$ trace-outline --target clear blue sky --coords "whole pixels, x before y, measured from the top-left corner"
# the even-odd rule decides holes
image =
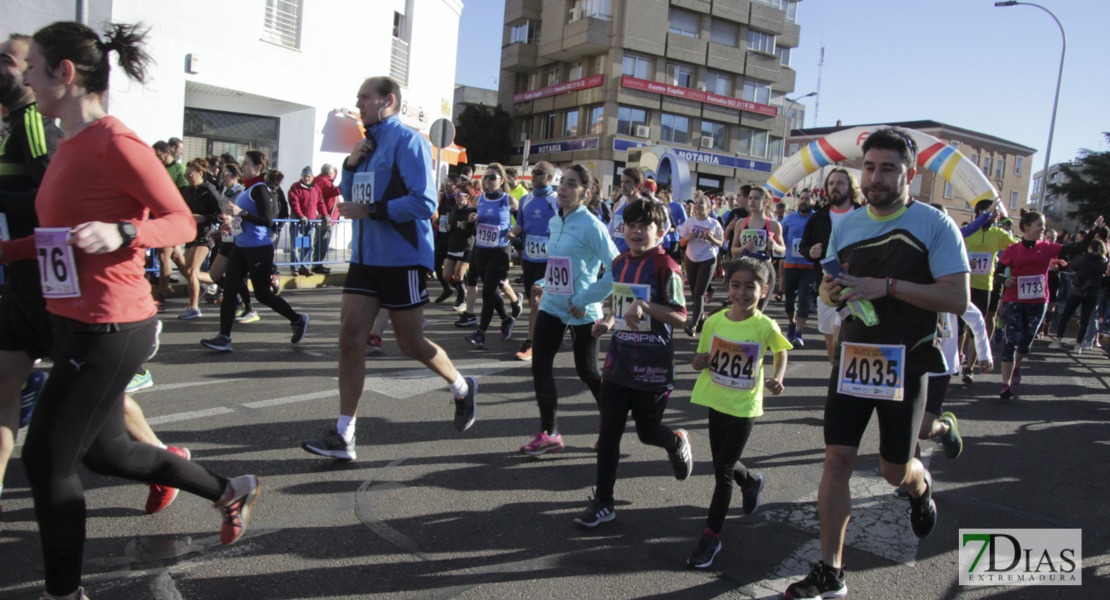
[[[838,119],[848,124],[930,119],[994,135],[1038,150],[1032,164],[1034,172],[1043,166],[1061,47],[1060,32],[1048,14],[1032,6],[994,7],[992,0],[803,0],[797,9],[802,38],[791,59],[798,74],[793,98],[817,89],[819,51],[823,42],[825,51],[818,112],[813,98],[806,98],[806,127],[835,125]],[[1110,97],[1110,81],[1106,67],[1110,46],[1105,28],[1110,21],[1110,2],[1103,0],[1040,0],[1061,22],[1069,38],[1052,152],[1052,163],[1074,158],[1080,149],[1110,150],[1101,133],[1110,130],[1110,112],[1104,107]],[[463,0],[456,82],[479,87],[497,88],[504,0]]]

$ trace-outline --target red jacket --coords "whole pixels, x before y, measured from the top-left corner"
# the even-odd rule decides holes
[[[291,218],[299,218],[303,216],[311,220],[316,220],[320,214],[328,213],[328,209],[320,187],[314,184],[306,187],[299,179],[289,188],[287,196],[291,214]]]
[[[340,198],[340,191],[330,178],[324,175],[317,175],[314,180],[314,185],[321,190],[326,209],[332,220],[338,220],[337,204]]]

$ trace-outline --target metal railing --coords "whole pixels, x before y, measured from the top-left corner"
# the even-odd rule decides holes
[[[326,239],[322,232],[321,220],[309,221],[307,225],[302,225],[298,219],[274,219],[274,223],[280,225],[278,236],[275,241],[275,265],[279,267],[290,267],[323,265],[349,262],[351,253],[352,239],[352,221],[348,220],[333,221],[327,228]]]

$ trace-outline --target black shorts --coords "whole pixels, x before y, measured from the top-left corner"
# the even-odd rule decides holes
[[[53,337],[50,322],[38,277],[37,263],[33,261],[22,261],[16,265],[9,265],[5,274],[7,279],[0,302],[0,351],[24,352],[36,359],[51,356],[53,348]]]
[[[426,287],[427,269],[422,266],[389,267],[364,265],[356,263],[350,263],[344,286],[343,293],[358,294],[378,298],[382,307],[391,310],[406,310],[418,308],[428,303],[429,299]]]
[[[487,271],[493,270],[494,274],[499,276],[499,280],[507,279],[510,268],[510,255],[511,251],[509,245],[502,248],[474,248],[473,258],[467,279],[467,286],[476,286],[485,276]]]
[[[950,385],[951,375],[944,375],[940,376],[932,376],[928,378],[928,386],[925,412],[939,416]]]
[[[873,412],[878,413],[879,435],[879,454],[885,460],[894,464],[906,464],[914,455],[926,401],[928,376],[924,373],[916,375],[910,374],[905,375],[904,399],[900,401],[891,401],[863,398],[836,393],[838,369],[834,367],[830,379],[824,417],[824,440],[826,445],[840,445],[858,448]]]
[[[984,316],[985,320],[987,312],[997,312],[1001,295],[994,291],[983,290],[975,288],[971,288],[970,293],[970,297],[971,303],[975,305]]]
[[[225,258],[229,257],[231,250],[234,245],[234,242],[221,242],[216,243],[216,250],[218,254],[224,256]]]
[[[525,297],[531,300],[531,293],[533,284],[540,279],[545,277],[547,262],[533,262],[523,258],[521,262],[522,270],[522,283],[524,287]]]

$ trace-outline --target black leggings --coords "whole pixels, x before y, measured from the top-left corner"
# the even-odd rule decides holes
[[[612,503],[618,465],[620,457],[620,443],[625,430],[628,415],[631,410],[639,439],[643,444],[660,447],[672,453],[678,450],[680,443],[673,430],[661,424],[662,418],[669,399],[670,390],[642,391],[603,381],[600,390],[598,404],[601,415],[601,425],[598,443],[596,486],[595,498],[602,503]]]
[[[704,311],[705,294],[712,280],[716,266],[717,259],[714,257],[705,261],[697,262],[691,261],[688,256],[685,260],[687,279],[691,290],[693,301],[693,306],[690,314],[692,318],[690,325],[695,327],[700,320]]]
[[[225,280],[225,291],[220,312],[220,334],[230,337],[238,304],[237,296],[246,290],[246,279],[249,275],[255,297],[258,301],[292,322],[296,321],[300,315],[290,307],[285,300],[273,293],[270,286],[270,277],[274,262],[274,250],[272,245],[255,247],[233,247],[228,258]]]
[[[54,317],[55,361],[32,418],[22,455],[34,500],[44,558],[46,592],[57,597],[74,592],[79,586],[86,529],[86,510],[84,492],[77,470],[80,463],[96,473],[178,488],[216,502],[226,486],[226,480],[166,450],[131,440],[124,429],[124,388],[150,353],[154,341],[156,322],[153,318],[110,333],[73,330],[89,328],[77,322]]]
[[[573,339],[573,355],[578,376],[587,386],[597,402],[602,381],[597,367],[599,342],[592,334],[592,324],[576,325],[568,325],[557,317],[541,310],[537,315],[533,345],[532,375],[541,418],[541,429],[551,435],[558,433],[556,415],[558,398],[553,371],[554,358],[562,345],[566,329],[571,328]]]
[[[715,475],[715,486],[707,518],[707,528],[714,532],[720,533],[731,502],[734,482],[745,489],[755,483],[749,471],[739,460],[754,425],[755,418],[736,417],[709,408],[709,429],[710,445]]]
[[[488,328],[495,310],[503,322],[508,318],[500,291],[501,282],[507,278],[509,267],[509,251],[507,246],[503,248],[497,248],[493,249],[479,248],[475,250],[475,264],[471,267],[476,267],[481,278],[482,290],[482,306],[479,324],[479,330],[485,332]]]
[[[1057,331],[1057,338],[1063,338],[1067,328],[1069,319],[1074,315],[1076,309],[1080,307],[1079,327],[1077,338],[1077,343],[1082,343],[1086,336],[1089,325],[1090,317],[1098,302],[1098,295],[1096,294],[1090,297],[1086,297],[1076,294],[1070,294],[1067,298],[1065,306],[1059,317]]]

